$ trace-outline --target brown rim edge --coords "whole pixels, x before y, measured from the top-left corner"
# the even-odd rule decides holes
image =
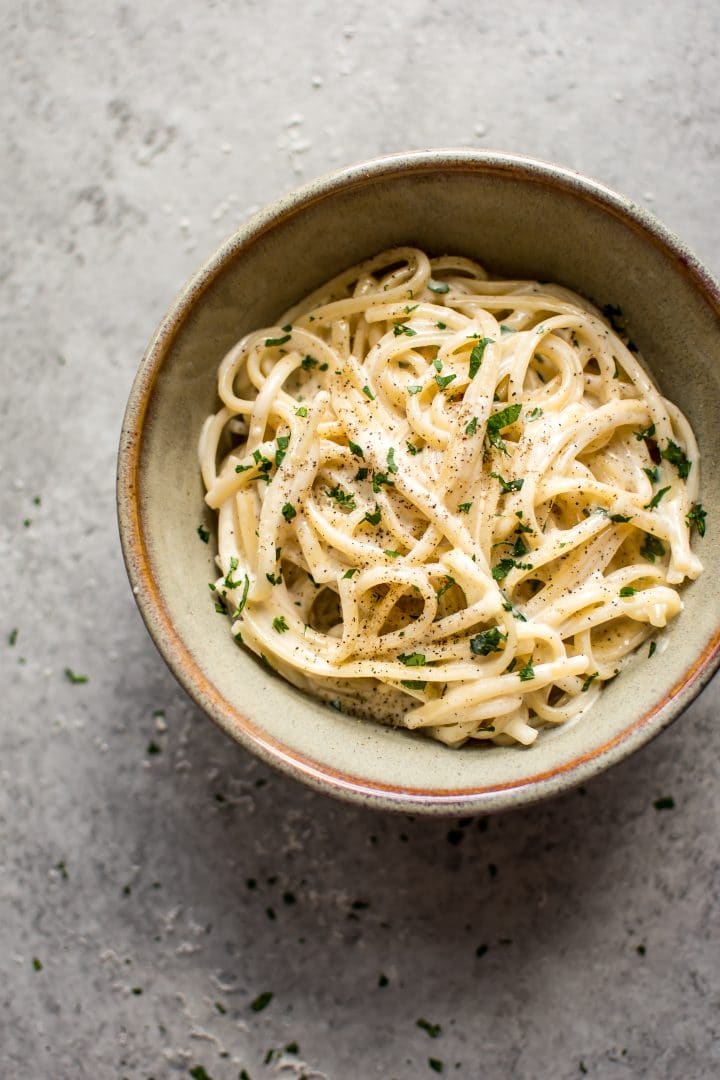
[[[525,779],[487,787],[447,790],[400,788],[340,772],[288,748],[271,737],[224,698],[206,678],[175,629],[154,581],[141,523],[138,476],[144,420],[154,385],[163,361],[192,306],[238,253],[290,218],[339,191],[345,192],[378,179],[405,174],[445,170],[502,173],[567,191],[575,197],[592,202],[646,236],[688,277],[720,320],[720,288],[704,267],[659,221],[612,190],[573,171],[531,158],[495,152],[437,150],[382,157],[326,176],[281,199],[256,215],[222,244],[181,290],[152,338],[134,381],[123,421],[118,458],[117,483],[118,518],[123,555],[135,598],[148,631],[172,672],[199,707],[230,736],[272,766],[326,794],[377,808],[445,815],[499,811],[529,804],[557,793],[551,781],[564,779],[563,791],[590,778],[651,740],[681,714],[711,678],[720,663],[720,630],[692,665],[661,701],[609,742],[560,766]]]

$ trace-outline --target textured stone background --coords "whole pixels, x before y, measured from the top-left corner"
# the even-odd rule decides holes
[[[60,1080],[204,1076],[220,1080],[281,1075],[348,1080],[429,1078],[431,1057],[457,1078],[702,1078],[718,1075],[717,681],[665,736],[581,792],[516,814],[460,825],[365,813],[312,794],[263,768],[214,729],[176,687],[143,629],[124,576],[114,520],[114,458],[125,398],[144,344],[180,283],[251,210],[315,174],[380,152],[436,145],[488,146],[542,156],[594,175],[651,208],[720,273],[719,13],[716,3],[591,2],[327,2],[32,0],[3,8],[0,56],[4,183],[0,256],[3,315],[0,404],[0,680],[0,1077]],[[262,990],[275,995],[263,1012],[248,1007]],[[442,1026],[434,1040],[415,1023],[420,1017]],[[85,684],[70,684],[64,668],[89,676]],[[667,795],[676,808],[658,812],[653,801]]]

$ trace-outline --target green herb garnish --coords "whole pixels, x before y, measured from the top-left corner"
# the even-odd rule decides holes
[[[398,472],[398,467],[394,459],[395,450],[393,446],[388,450],[386,459],[389,472],[394,474]]]
[[[487,425],[487,437],[490,444],[495,447],[506,452],[506,447],[500,436],[500,431],[516,422],[520,415],[522,408],[522,404],[518,403],[506,407],[489,418]]]
[[[413,384],[406,387],[408,394],[412,396],[417,394],[421,392],[423,388],[421,384]]]
[[[494,339],[487,337],[482,337],[473,348],[470,355],[469,366],[469,377],[471,381],[474,378],[481,366],[483,359],[485,350],[488,345],[494,343]]]
[[[326,494],[338,504],[342,509],[350,511],[357,509],[353,492],[345,492],[341,487],[337,486],[332,489],[326,489]]]
[[[390,549],[385,549],[384,552],[385,555],[391,558],[399,558],[400,554],[398,551]]]
[[[465,434],[468,436],[472,436],[476,433],[478,422],[477,416],[474,416],[468,423],[465,428]]]
[[[299,406],[295,411],[295,415],[304,418],[308,416],[308,411],[307,407],[303,406]]]
[[[634,432],[635,438],[639,441],[652,438],[656,433],[656,427],[653,422],[650,426],[642,430]]]
[[[650,643],[648,653],[648,659],[652,657],[656,650],[657,646],[657,642],[653,640]]]
[[[437,294],[444,294],[448,292],[450,287],[448,283],[434,281],[430,279],[427,284],[428,288],[433,292]]]
[[[308,371],[317,366],[318,361],[310,355],[305,355],[301,362],[301,366],[304,370]]]
[[[501,651],[501,646],[507,639],[507,635],[501,632],[497,626],[480,633],[470,639],[470,650],[475,655],[486,656],[493,652]]]
[[[643,472],[647,475],[652,484],[656,483],[659,479],[660,473],[658,465],[651,468],[643,468]]]
[[[377,526],[381,520],[381,510],[375,503],[375,511],[365,513],[363,520],[368,522],[370,525]]]
[[[408,689],[421,691],[426,689],[427,682],[422,680],[401,680],[401,685]]]
[[[623,586],[619,592],[619,596],[623,598],[630,597],[636,594],[638,590],[631,586]]]
[[[673,441],[669,440],[666,448],[660,451],[660,456],[675,466],[681,479],[687,479],[692,464],[688,459],[684,451]]]
[[[632,516],[628,516],[617,513],[609,514],[609,520],[614,523],[627,523],[632,520]]]
[[[201,524],[197,528],[197,533],[202,542],[206,544],[209,542],[210,533]]]
[[[288,502],[283,506],[282,511],[282,515],[286,521],[286,522],[290,523],[295,517],[297,513],[296,509],[292,504]]]
[[[456,584],[456,580],[449,575],[446,575],[444,579],[445,583],[436,593],[438,599],[454,585]]]
[[[362,389],[363,394],[370,400],[375,400],[375,396],[368,385],[364,385]]]
[[[671,490],[671,486],[666,486],[658,491],[653,497],[648,504],[645,504],[644,509],[655,510],[666,493]]]
[[[524,483],[524,478],[516,478],[507,482],[498,472],[491,472],[490,476],[498,480],[501,486],[501,492],[503,494],[521,490]]]
[[[665,553],[665,548],[661,540],[648,532],[643,545],[640,549],[640,554],[648,561],[654,563],[657,557],[662,557]]]
[[[259,1012],[264,1010],[269,1005],[273,998],[274,993],[267,991],[261,993],[251,1002],[250,1007],[254,1012]]]
[[[89,682],[89,677],[85,675],[76,673],[67,666],[64,670],[65,678],[72,684],[83,684]]]
[[[279,633],[283,633],[289,630],[289,626],[283,615],[273,618],[272,625],[274,630]]]
[[[13,628],[10,632],[7,639],[9,646],[13,647],[16,643],[18,635],[18,628]]]
[[[397,659],[406,666],[411,667],[425,666],[426,662],[425,654],[415,652],[407,654],[399,654]]]
[[[458,505],[458,511],[464,514],[468,514],[473,504],[471,500],[470,502],[465,502]]]
[[[235,611],[231,617],[234,620],[239,619],[246,604],[249,590],[250,580],[248,575],[245,575],[245,579],[242,596]]]
[[[404,335],[409,336],[416,336],[417,332],[408,325],[401,322],[395,322],[393,329],[393,333],[395,337]]]
[[[525,564],[517,562],[514,558],[502,558],[492,570],[492,576],[495,581],[503,581],[514,568],[526,570],[532,569],[532,564]]]
[[[265,339],[265,347],[271,347],[280,346],[286,343],[290,340],[291,334],[287,333],[279,338],[269,338]]]
[[[361,446],[351,440],[348,440],[348,445],[352,453],[356,456],[364,459],[364,452]]]
[[[342,575],[343,579],[348,579],[352,578],[354,574],[358,572],[358,568],[354,567],[350,568]]]
[[[658,799],[654,801],[653,805],[656,810],[665,810],[674,809],[675,805],[674,798],[667,796]]]
[[[446,376],[442,376],[438,374],[435,377],[435,381],[437,385],[441,390],[445,388],[457,377],[455,373],[452,373]]]
[[[437,1024],[434,1024],[423,1018],[421,1018],[416,1021],[416,1026],[427,1033],[432,1038],[437,1038],[441,1033],[441,1025]]]
[[[700,537],[704,537],[706,529],[706,521],[707,513],[703,508],[701,503],[694,503],[685,518],[688,528],[695,526]]]
[[[594,680],[599,677],[599,672],[596,671],[588,676],[584,681],[581,688],[581,692],[587,692],[591,685]]]
[[[521,681],[531,681],[535,676],[535,671],[532,663],[532,659],[529,659],[525,665],[525,666],[519,669],[517,673]]]

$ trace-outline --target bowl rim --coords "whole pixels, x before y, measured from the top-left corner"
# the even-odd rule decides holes
[[[179,331],[198,300],[234,258],[265,235],[314,204],[379,179],[449,170],[500,174],[548,186],[597,205],[654,242],[692,284],[720,322],[720,286],[689,249],[651,213],[609,187],[571,169],[536,158],[494,150],[432,149],[386,155],[330,172],[299,187],[260,210],[229,236],[183,285],[160,322],[144,354],[132,384],[122,424],[117,463],[117,513],[123,557],[133,593],[145,625],[167,665],[192,699],[222,730],[269,765],[319,791],[350,802],[406,812],[453,816],[501,811],[536,802],[583,783],[646,744],[678,717],[710,680],[720,664],[720,628],[664,698],[601,747],[523,780],[451,791],[389,785],[336,770],[285,746],[225,698],[207,679],[175,627],[154,580],[144,534],[139,495],[139,476],[145,418],[157,377]]]

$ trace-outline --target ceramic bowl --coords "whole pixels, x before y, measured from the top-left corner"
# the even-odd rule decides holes
[[[715,539],[720,506],[720,464],[717,453],[717,411],[720,400],[720,290],[683,245],[645,211],[605,187],[564,168],[512,155],[471,151],[427,151],[374,160],[314,181],[253,217],[202,266],[170,307],[144,356],[130,394],[119,451],[118,494],[120,530],[129,577],[148,630],[173,672],[198,705],[231,737],[270,764],[327,794],[387,809],[434,814],[470,814],[510,808],[555,794],[582,782],[638,749],[679,715],[709,679],[720,661],[720,548]],[[202,421],[216,406],[216,368],[225,352],[243,333],[272,323],[283,310],[342,269],[381,250],[400,244],[418,245],[432,253],[460,253],[479,260],[497,274],[560,282],[603,304],[621,305],[631,337],[638,343],[664,393],[681,407],[695,428],[702,455],[702,500],[709,513],[707,535],[696,543],[706,570],[699,580],[683,589],[684,610],[666,632],[666,648],[650,660],[643,650],[580,722],[543,733],[532,748],[447,748],[429,739],[335,712],[269,672],[232,640],[226,618],[216,614],[206,584],[215,577],[213,542],[201,543],[195,529],[206,516],[195,450]]]

